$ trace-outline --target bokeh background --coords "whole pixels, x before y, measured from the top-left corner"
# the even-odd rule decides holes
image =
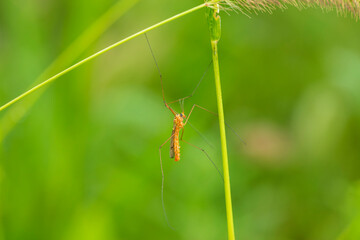
[[[141,36],[82,66],[57,80],[40,95],[36,94],[0,113],[0,239],[92,239],[227,239],[223,186],[215,168],[200,151],[183,143],[181,162],[175,162],[168,157],[168,144],[163,149],[165,180],[165,203],[169,220],[177,231],[170,230],[165,221],[160,198],[161,181],[158,148],[171,134],[173,115],[163,106],[158,73],[144,37]],[[254,14],[251,18],[231,12],[222,14],[222,37],[219,48],[225,114],[227,121],[248,144],[243,144],[236,135],[228,131],[229,154],[234,216],[237,239],[255,240],[303,240],[360,239],[360,24],[351,18],[337,16],[336,12],[325,13],[318,9],[298,10],[291,6],[287,11],[276,10],[271,14]],[[17,1],[3,0],[0,5],[0,105],[4,104],[33,85],[36,79],[43,80],[73,63],[141,29],[196,5],[202,1],[148,0],[125,0],[114,8],[118,1],[60,0],[45,1],[37,0]],[[167,100],[172,100],[191,94],[212,58],[204,12],[201,10],[147,33],[163,76]],[[205,149],[221,169],[218,119],[205,111],[196,110],[190,119],[201,135],[187,125],[184,139]],[[195,103],[216,112],[216,104],[213,74],[211,69],[192,99],[185,102],[186,113]],[[90,28],[109,9],[113,9],[101,23]]]

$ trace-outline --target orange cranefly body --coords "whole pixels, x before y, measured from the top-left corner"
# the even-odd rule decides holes
[[[179,161],[180,159],[180,150],[179,137],[179,133],[180,129],[176,127],[175,129],[174,136],[174,159],[175,161]]]
[[[173,138],[174,150],[174,159],[175,161],[179,161],[180,159],[180,150],[179,135],[180,131],[184,126],[183,120],[183,116],[179,114],[177,114],[174,119],[174,134]]]

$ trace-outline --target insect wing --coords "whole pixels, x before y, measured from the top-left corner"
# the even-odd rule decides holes
[[[174,128],[173,128],[171,136],[172,136],[170,142],[170,158],[174,158],[175,155],[174,150],[174,139],[175,135],[174,137],[175,129],[175,125]]]

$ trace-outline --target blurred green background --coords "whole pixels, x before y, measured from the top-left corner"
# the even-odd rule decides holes
[[[0,137],[0,239],[102,239],[226,239],[226,222],[222,182],[213,166],[199,150],[183,144],[181,162],[175,162],[168,157],[168,144],[163,149],[165,180],[165,202],[169,220],[177,231],[173,231],[166,225],[160,199],[161,177],[158,148],[171,134],[172,114],[163,106],[158,73],[144,37],[140,36],[66,75],[51,85],[29,110],[33,96],[0,113]],[[277,10],[271,14],[254,14],[251,18],[231,12],[229,16],[222,12],[222,37],[219,48],[225,115],[228,122],[246,142],[246,147],[232,132],[228,131],[229,153],[235,228],[237,239],[256,240],[303,240],[360,239],[360,24],[353,19],[340,17],[334,12],[324,13],[318,9],[298,10],[292,7],[285,11]],[[58,56],[117,1],[60,0],[46,1],[37,0],[15,1],[5,0],[0,2],[0,105],[4,104],[28,88]],[[148,35],[164,78],[167,100],[176,99],[190,94],[212,59],[204,9],[148,33]],[[196,5],[202,1],[142,0],[128,10],[83,52],[75,53],[76,49],[87,46],[87,36],[68,54],[69,58],[54,65],[41,80],[58,72],[73,63],[141,29]],[[218,124],[216,117],[197,109],[190,121],[215,147],[211,147],[191,128],[186,126],[184,139],[207,150],[213,160],[221,167]],[[210,71],[191,100],[185,102],[186,113],[195,102],[211,111],[217,111],[213,75]],[[14,128],[8,134],[4,129],[12,124]],[[17,116],[26,115],[17,123]]]

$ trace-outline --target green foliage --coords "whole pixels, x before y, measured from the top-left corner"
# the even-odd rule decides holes
[[[182,145],[182,160],[177,164],[163,157],[166,177],[165,196],[169,218],[178,231],[172,232],[165,223],[161,207],[160,193],[161,179],[157,147],[171,134],[172,118],[163,107],[158,76],[144,39],[139,38],[98,58],[65,76],[49,88],[2,143],[0,151],[0,239],[223,239],[226,234],[225,214],[222,184],[213,168],[200,151]],[[229,132],[228,136],[235,228],[238,239],[276,240],[295,239],[322,240],[337,239],[358,239],[358,209],[351,200],[359,178],[360,156],[358,141],[360,137],[359,72],[360,53],[358,23],[313,9],[301,12],[290,8],[287,12],[276,11],[273,16],[257,15],[249,19],[240,14],[222,15],[223,25],[220,48],[224,105],[227,120],[247,142],[246,148]],[[67,1],[17,3],[10,1],[0,1],[0,103],[11,99],[33,82],[48,65],[82,32],[112,6],[113,1]],[[210,60],[208,35],[204,12],[200,11],[174,23],[165,25],[149,35],[164,77],[166,95],[169,100],[185,96],[192,91]],[[144,1],[129,12],[86,51],[77,58],[81,59],[118,40],[191,6],[193,1],[176,1],[170,6],[168,0]],[[220,163],[217,120],[205,113],[195,112],[191,121],[216,147],[212,149],[190,128],[185,129],[185,140],[205,148],[216,162]],[[213,81],[208,75],[191,101],[184,103],[188,109],[195,102],[211,110],[216,109]]]
[[[360,186],[359,182],[356,182],[349,190],[347,200],[346,208],[349,218],[350,222],[349,224],[344,231],[337,240],[355,240],[360,238]]]

